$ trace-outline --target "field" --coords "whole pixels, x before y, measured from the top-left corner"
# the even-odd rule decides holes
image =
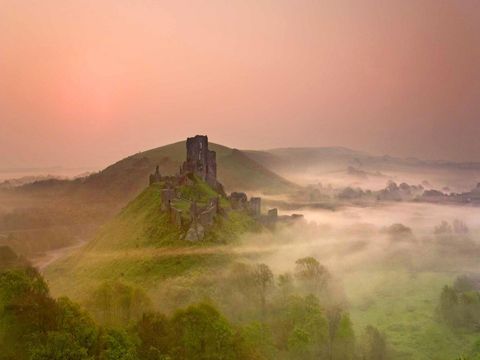
[[[370,271],[360,271],[344,277],[344,284],[348,298],[351,303],[351,314],[356,331],[360,332],[366,325],[374,325],[386,334],[393,353],[393,359],[417,359],[421,360],[436,359],[455,359],[461,355],[470,351],[474,342],[479,339],[477,335],[460,331],[453,331],[440,321],[435,311],[439,300],[439,295],[442,287],[453,282],[456,274],[452,273],[423,272],[415,273],[399,270],[374,270]]]

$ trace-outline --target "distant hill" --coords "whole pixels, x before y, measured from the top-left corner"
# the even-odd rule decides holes
[[[278,148],[261,151],[251,150],[245,150],[244,153],[257,162],[274,171],[280,170],[290,169],[294,171],[299,171],[319,165],[333,165],[337,167],[343,167],[355,165],[362,167],[373,167],[377,170],[423,167],[451,169],[473,169],[480,170],[480,162],[458,162],[439,160],[423,160],[415,158],[406,158],[394,157],[387,155],[374,155],[364,152],[350,149],[343,147],[315,147],[297,148],[293,147],[291,148]]]
[[[91,195],[102,198],[128,201],[141,192],[148,184],[148,177],[154,170],[157,164],[162,175],[173,175],[177,173],[186,156],[186,149],[185,140],[176,143],[138,153],[121,160],[109,166],[103,170],[83,178],[72,180],[65,180],[51,179],[44,181],[38,181],[20,188],[24,191],[41,192],[45,194],[58,195],[74,194],[85,197]],[[292,191],[296,186],[259,163],[242,151],[211,143],[209,148],[217,152],[217,158],[218,178],[227,191],[245,191],[271,193],[278,193]]]
[[[414,158],[406,158],[394,157],[386,155],[380,156],[341,147],[318,147],[314,148],[283,148],[260,151],[244,151],[244,153],[261,165],[288,179],[300,184],[323,182],[341,186],[353,185],[378,188],[380,184],[385,185],[388,178],[398,182],[419,183],[426,181],[440,188],[449,187],[458,191],[465,191],[472,188],[480,179],[480,162],[458,162],[438,160],[425,160]],[[371,176],[364,176],[371,179],[376,177],[374,183],[368,182],[358,183],[358,177],[360,173]]]

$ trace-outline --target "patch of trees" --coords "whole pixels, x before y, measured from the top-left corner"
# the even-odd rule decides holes
[[[150,301],[143,291],[121,283],[104,283],[92,295],[88,306],[95,319],[78,305],[66,298],[52,299],[45,281],[35,269],[27,268],[0,271],[0,359],[64,360],[122,360],[253,359],[358,359],[387,360],[387,349],[384,336],[375,328],[367,327],[364,333],[356,338],[350,317],[345,308],[325,301],[332,277],[328,270],[311,257],[297,260],[294,274],[286,273],[277,277],[266,264],[238,264],[233,267],[230,279],[236,280],[231,285],[231,298],[242,293],[251,300],[251,307],[243,297],[238,314],[242,318],[234,323],[226,317],[208,300],[174,311],[169,316],[153,311]]]
[[[474,279],[466,276],[462,276],[457,278],[452,286],[445,286],[440,295],[438,310],[440,317],[450,326],[456,328],[467,328],[473,330],[480,330],[480,293],[478,290],[478,285]]]

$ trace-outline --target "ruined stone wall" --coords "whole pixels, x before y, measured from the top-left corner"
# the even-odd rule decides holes
[[[209,226],[213,225],[215,217],[217,214],[217,209],[213,206],[209,208],[200,213],[198,217],[198,221],[204,228],[208,228]]]
[[[247,203],[247,199],[248,199],[246,194],[242,192],[232,192],[230,196],[231,205],[234,210],[244,209]]]
[[[206,181],[211,187],[216,188],[217,184],[217,170],[216,157],[216,153],[213,151],[208,150],[207,154],[206,171]]]
[[[259,217],[261,214],[261,198],[259,197],[252,197],[249,202],[249,210],[253,217]]]
[[[157,164],[156,168],[155,173],[151,174],[149,178],[149,182],[151,186],[154,183],[160,182],[162,178],[160,173],[159,171],[159,167]]]
[[[170,207],[170,215],[172,223],[177,226],[180,227],[182,226],[182,211],[173,207]]]

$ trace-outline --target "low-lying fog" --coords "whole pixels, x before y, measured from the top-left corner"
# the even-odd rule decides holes
[[[283,264],[288,264],[285,269],[296,259],[305,256],[315,256],[334,272],[354,271],[375,265],[405,267],[409,269],[458,271],[466,269],[473,272],[471,257],[480,253],[480,244],[477,237],[480,232],[480,207],[441,205],[421,203],[385,203],[367,207],[346,206],[336,210],[306,209],[290,213],[300,212],[306,217],[304,221],[292,227],[287,227],[277,231],[274,235],[275,239],[263,239],[267,244],[274,240],[279,247],[268,259],[272,267],[282,270]],[[263,240],[251,239],[257,244]]]

